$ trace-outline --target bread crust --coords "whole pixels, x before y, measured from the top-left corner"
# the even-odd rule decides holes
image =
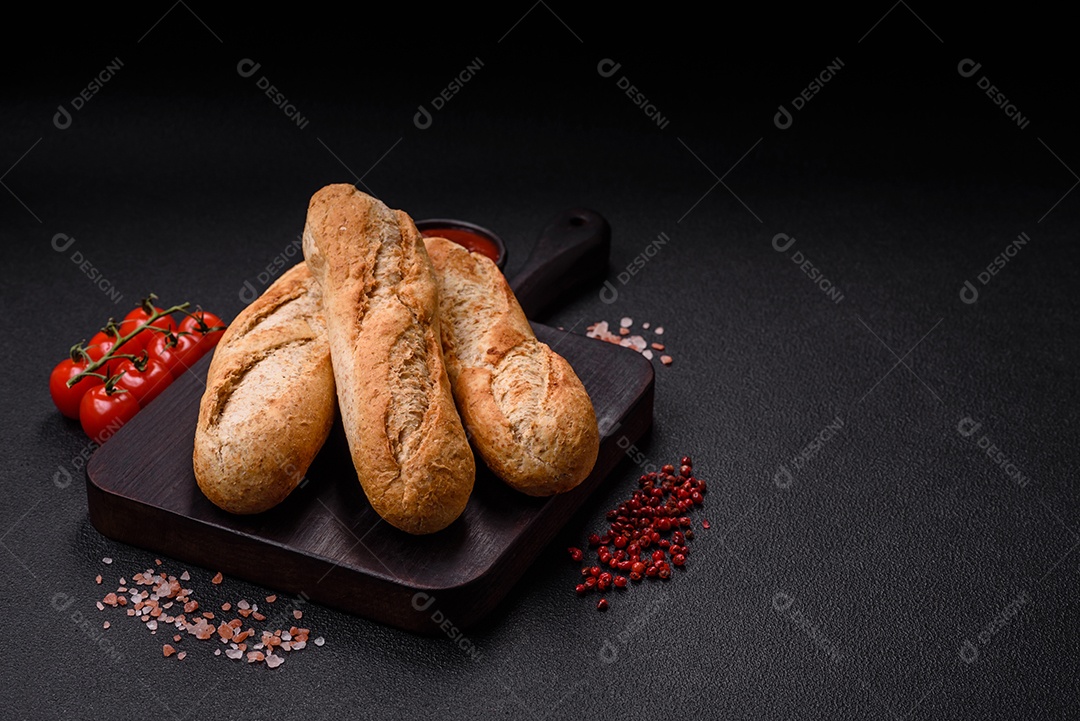
[[[265,511],[281,502],[300,482],[331,431],[335,410],[334,379],[318,287],[303,261],[285,273],[232,321],[216,347],[208,373],[206,389],[201,399],[193,455],[194,471],[199,487],[215,505],[233,514],[251,514]]]
[[[423,241],[408,214],[390,208],[347,183],[321,188],[310,201],[303,239],[304,256],[321,287],[339,406],[352,457],[361,485],[373,508],[391,525],[413,534],[433,533],[448,526],[464,511],[475,480],[475,461],[454,403],[442,357],[436,281]]]
[[[599,452],[599,433],[594,408],[585,388],[567,361],[537,339],[503,274],[491,260],[440,237],[424,239],[436,273],[439,290],[443,351],[456,403],[477,451],[493,472],[514,488],[532,496],[545,496],[573,489],[589,475]]]

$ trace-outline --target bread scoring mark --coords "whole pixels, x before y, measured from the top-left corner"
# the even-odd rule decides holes
[[[450,327],[443,334],[443,352],[451,358],[449,364],[455,377],[463,368],[486,368],[493,371],[501,356],[498,344],[486,337],[486,332],[506,309],[505,299],[492,296],[488,290],[490,283],[484,279],[482,270],[472,267],[466,272],[455,278],[451,288],[451,273],[439,273],[440,295],[440,318]],[[471,264],[471,259],[465,254],[465,260]],[[476,276],[478,269],[481,277]]]
[[[493,395],[496,405],[509,422],[514,439],[524,445],[525,437],[531,434],[539,411],[544,407],[547,396],[547,383],[548,373],[546,356],[536,340],[526,340],[506,354],[494,369],[491,382]]]
[[[400,333],[391,346],[386,369],[390,400],[385,421],[386,432],[399,472],[403,464],[416,453],[424,437],[424,421],[431,408],[431,399],[434,394],[434,380],[426,339],[413,298],[400,294],[401,284],[406,274],[405,266],[409,259],[404,237],[397,218],[390,213],[388,218],[379,218],[376,222],[394,227],[391,232],[377,231],[372,236],[386,239],[376,248],[371,282],[365,284],[371,312],[397,313],[403,310],[411,316],[412,321]]]
[[[283,391],[298,379],[262,372],[264,368],[262,362],[273,355],[277,355],[281,365],[287,368],[302,365],[307,353],[306,347],[316,340],[312,337],[297,339],[293,339],[265,347],[257,351],[237,354],[239,362],[227,368],[218,386],[217,391],[208,421],[208,427],[216,427],[230,406],[245,401],[246,392],[250,389],[259,408],[265,407],[265,397],[274,397],[273,388],[279,388]],[[260,376],[267,376],[251,379],[257,368]],[[262,411],[256,410],[255,416],[261,415]]]
[[[546,351],[537,340],[518,333],[493,333],[491,329],[502,327],[501,317],[508,312],[509,302],[505,295],[490,293],[490,287],[503,284],[489,277],[492,272],[498,272],[494,265],[478,262],[470,253],[457,251],[455,246],[448,259],[451,264],[460,257],[463,266],[460,273],[440,273],[440,317],[447,322],[449,332],[444,334],[444,349],[454,376],[468,368],[487,369],[491,374],[492,392],[496,405],[509,423],[513,439],[525,448],[524,438],[531,432],[548,394],[549,367]]]
[[[305,298],[308,294],[308,284],[303,282],[294,282],[289,285],[274,302],[267,304],[245,318],[242,324],[233,331],[232,336],[238,338],[247,335],[295,301]],[[305,303],[305,306],[287,314],[291,317],[304,317],[311,314],[309,305]]]
[[[412,325],[401,333],[391,347],[387,369],[391,403],[387,410],[386,429],[396,461],[400,467],[405,459],[412,456],[424,437],[421,428],[430,406],[428,400],[433,385],[423,335],[417,326]]]

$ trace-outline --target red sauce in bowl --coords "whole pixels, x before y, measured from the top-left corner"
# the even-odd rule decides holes
[[[462,246],[471,252],[479,253],[498,263],[500,259],[500,250],[494,241],[480,234],[461,228],[437,228],[422,228],[421,233],[423,237],[441,237],[452,241]]]

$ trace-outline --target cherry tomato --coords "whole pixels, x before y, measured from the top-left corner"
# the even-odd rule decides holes
[[[127,353],[136,354],[145,348],[150,335],[153,331],[149,330],[145,330],[130,338],[123,346],[123,352]],[[121,337],[126,336],[135,331],[141,324],[144,320],[126,318],[118,324]]]
[[[179,325],[179,331],[191,333],[200,339],[200,356],[215,347],[223,334],[226,324],[217,315],[201,310],[195,310],[191,316],[185,316]],[[221,328],[221,330],[209,330],[213,328]]]
[[[199,339],[193,334],[183,334],[170,336],[162,334],[157,336],[151,340],[146,349],[150,357],[158,360],[165,364],[174,378],[178,378],[199,358]]]
[[[147,347],[152,339],[166,331],[175,332],[177,328],[176,324],[172,316],[167,315],[159,318],[132,338],[126,345],[130,345],[131,349],[124,352],[135,353]],[[120,324],[121,334],[126,335],[131,333],[149,320],[151,313],[142,307],[138,307],[127,314]],[[160,312],[160,308],[154,307],[156,311]]]
[[[117,337],[100,330],[90,340],[87,344],[85,349],[92,361],[98,361],[114,347]]]
[[[84,378],[69,389],[67,381],[85,369],[89,363],[85,360],[76,361],[68,358],[59,363],[50,374],[49,387],[51,396],[56,406],[64,416],[78,420],[80,416],[80,403],[85,393],[92,388],[103,383],[102,379],[91,376]]]
[[[133,392],[120,388],[108,389],[106,385],[98,385],[86,392],[80,403],[79,419],[84,432],[94,441],[101,444],[107,440],[121,427],[138,413],[140,406]]]
[[[125,352],[134,354],[148,346],[153,337],[160,335],[159,330],[163,331],[167,330],[175,332],[176,324],[171,316],[167,315],[159,318],[148,328],[140,332],[125,344]],[[119,325],[121,336],[125,336],[137,329],[140,325],[149,320],[151,314],[144,306],[139,306],[128,313]],[[159,312],[163,310],[155,306],[155,310]]]
[[[128,359],[123,359],[116,368],[116,373],[121,374],[115,386],[131,391],[141,407],[145,407],[165,389],[174,379],[166,364],[155,358],[147,358],[144,369],[140,371],[134,362]]]

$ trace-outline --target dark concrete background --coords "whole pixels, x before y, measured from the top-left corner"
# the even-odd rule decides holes
[[[141,714],[163,718],[584,717],[893,718],[1074,717],[1077,662],[1076,354],[1077,108],[1069,19],[1021,9],[951,13],[903,3],[847,11],[662,8],[643,13],[542,3],[497,8],[295,8],[287,15],[176,3],[134,11],[35,9],[12,29],[0,106],[0,231],[4,246],[2,315],[8,341],[0,550],[0,707],[9,718],[87,718]],[[354,181],[416,217],[457,216],[494,228],[509,242],[511,274],[550,215],[585,204],[604,214],[613,226],[612,305],[588,287],[547,320],[571,329],[626,316],[664,326],[675,365],[657,368],[655,429],[641,450],[655,464],[690,454],[711,488],[687,572],[618,597],[606,615],[572,593],[576,569],[565,557],[633,487],[638,467],[628,460],[565,529],[488,621],[466,633],[479,654],[314,606],[304,619],[328,644],[301,652],[273,672],[231,664],[198,646],[184,662],[161,658],[160,639],[115,614],[98,614],[96,573],[113,580],[152,565],[153,555],[103,539],[89,524],[77,465],[87,440],[50,405],[45,376],[70,345],[151,290],[167,301],[190,299],[231,319],[244,305],[239,292],[297,238],[310,195],[325,183]],[[772,118],[837,57],[844,66],[782,131]],[[421,130],[412,117],[477,57],[484,65]],[[232,579],[212,587],[212,569],[192,569],[194,587],[210,601],[270,593]],[[118,57],[123,66],[60,130],[53,116]],[[71,620],[74,611],[112,622],[107,654]],[[1031,121],[1019,128],[977,86],[984,75]],[[624,75],[668,118],[660,129],[617,86]],[[256,86],[265,75],[308,121],[298,128]],[[1022,232],[1031,238],[985,286],[976,277]],[[69,260],[78,249],[123,298],[116,304]],[[661,232],[672,240],[623,285],[618,276]],[[844,293],[834,303],[791,259],[796,251]],[[838,420],[843,427],[800,469],[791,460]],[[1020,483],[978,445],[985,436],[1027,481]],[[77,239],[63,254],[50,246],[58,232]],[[981,291],[975,304],[959,297],[966,279]],[[983,65],[970,79],[957,71],[967,57]],[[609,79],[596,70],[605,58],[622,64]],[[236,72],[244,58],[261,64],[252,78]],[[796,242],[782,253],[773,244],[781,232]],[[58,593],[73,601],[63,613],[50,604]],[[70,485],[53,481],[60,468],[74,475]]]

